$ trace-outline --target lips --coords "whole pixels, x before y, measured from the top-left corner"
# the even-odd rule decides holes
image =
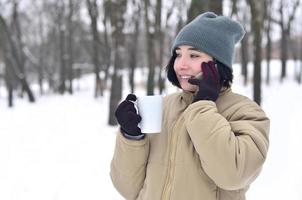
[[[187,80],[195,77],[196,76],[188,75],[179,75],[179,78],[185,80]]]

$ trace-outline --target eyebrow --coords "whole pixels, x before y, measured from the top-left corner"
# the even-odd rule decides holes
[[[187,50],[192,50],[197,51],[203,53],[205,53],[200,50],[196,48],[192,47],[191,47]]]
[[[205,53],[200,50],[196,48],[192,47],[191,47],[189,48],[188,49],[188,50],[192,50],[197,51],[201,53]],[[181,50],[178,46],[175,50]]]

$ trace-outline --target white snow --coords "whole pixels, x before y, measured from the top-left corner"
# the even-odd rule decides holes
[[[0,90],[0,200],[74,200],[93,199],[119,200],[123,199],[114,188],[110,180],[109,172],[111,159],[113,154],[117,127],[109,127],[107,123],[108,119],[109,93],[106,92],[104,98],[93,99],[93,75],[83,77],[77,84],[80,90],[73,95],[46,95],[38,98],[36,104],[29,104],[26,100],[16,99],[14,109],[7,108],[6,94],[2,84]],[[293,81],[294,64],[289,61],[288,78],[281,84],[279,83],[280,61],[272,61],[272,82],[270,86],[263,85],[263,108],[271,120],[270,145],[269,153],[261,174],[251,186],[247,194],[247,200],[264,200],[268,199],[281,200],[285,199],[296,200],[301,200],[302,176],[302,122],[301,118],[302,110],[302,86]],[[233,91],[252,97],[252,87],[250,83],[247,87],[242,87],[239,67],[234,65],[235,79]],[[128,94],[130,89],[126,86],[123,92],[123,97]],[[141,84],[142,75],[137,71],[138,80]],[[137,94],[143,94],[142,85],[140,85]],[[169,93],[175,91],[174,87],[169,87]]]

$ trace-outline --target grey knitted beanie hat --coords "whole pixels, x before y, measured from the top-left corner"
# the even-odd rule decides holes
[[[212,12],[207,12],[198,16],[192,21],[188,24],[183,27],[178,34],[175,39],[171,49],[172,55],[177,46],[184,45],[189,45],[201,50],[227,66],[232,68],[234,49],[235,44],[242,39],[245,33],[244,29],[242,25],[228,17],[223,16],[219,16]]]

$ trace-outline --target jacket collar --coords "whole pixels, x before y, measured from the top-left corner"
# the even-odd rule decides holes
[[[181,97],[181,101],[182,101],[187,105],[191,104],[193,100],[194,97],[194,93],[187,91],[182,91],[180,95]]]
[[[186,91],[182,91],[180,95],[181,99],[181,101],[182,101],[187,105],[191,104],[193,100],[194,96],[194,93],[192,92]],[[222,88],[220,92],[219,97],[225,95],[225,94],[230,92],[231,90],[231,88],[224,88],[226,87]]]

